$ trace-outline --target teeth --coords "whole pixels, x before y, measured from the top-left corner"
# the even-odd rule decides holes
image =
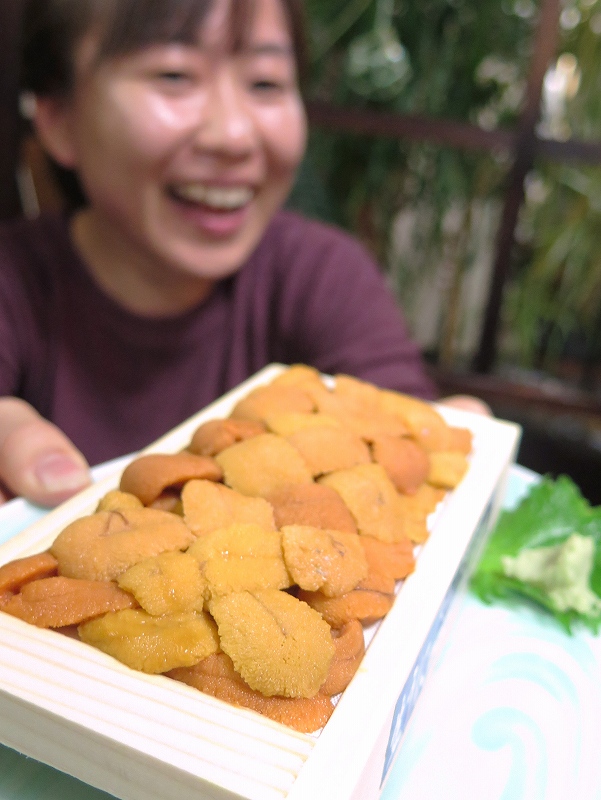
[[[190,202],[199,203],[210,206],[217,209],[230,210],[240,208],[249,202],[253,196],[253,191],[247,187],[214,187],[201,184],[188,184],[175,187],[176,194],[181,198]]]

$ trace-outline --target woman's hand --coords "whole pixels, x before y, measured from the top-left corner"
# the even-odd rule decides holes
[[[0,504],[14,496],[22,496],[38,505],[55,506],[91,483],[88,465],[83,456],[56,426],[43,418],[27,403],[17,398],[5,397],[0,399]]]

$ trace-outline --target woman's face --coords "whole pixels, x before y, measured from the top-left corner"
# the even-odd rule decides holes
[[[255,12],[241,48],[233,52],[230,45],[229,0],[216,0],[195,46],[180,44],[158,44],[94,64],[97,41],[92,35],[83,40],[77,52],[75,88],[58,117],[62,133],[61,146],[52,153],[64,166],[76,169],[88,197],[97,243],[114,236],[152,271],[161,269],[214,280],[234,273],[250,255],[273,215],[287,196],[305,146],[306,122],[299,92],[291,38],[280,0],[257,0]]]

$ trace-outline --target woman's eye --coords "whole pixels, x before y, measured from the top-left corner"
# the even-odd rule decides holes
[[[277,84],[275,82],[267,80],[258,80],[253,82],[253,88],[261,90],[267,90],[271,89],[276,88]]]
[[[173,71],[166,71],[158,73],[157,77],[161,80],[171,83],[177,83],[186,81],[191,79],[189,75],[183,72]]]
[[[155,70],[151,75],[151,79],[160,91],[181,93],[182,91],[186,91],[195,83],[195,75],[189,71],[177,70]]]
[[[259,79],[252,81],[252,89],[260,93],[271,93],[280,92],[285,89],[285,84],[283,81],[272,79]]]

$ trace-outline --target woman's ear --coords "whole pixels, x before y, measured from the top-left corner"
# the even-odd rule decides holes
[[[61,97],[45,96],[36,98],[33,116],[33,122],[43,149],[61,166],[68,169],[74,169],[76,165],[76,154],[73,137],[71,108],[68,99]]]

